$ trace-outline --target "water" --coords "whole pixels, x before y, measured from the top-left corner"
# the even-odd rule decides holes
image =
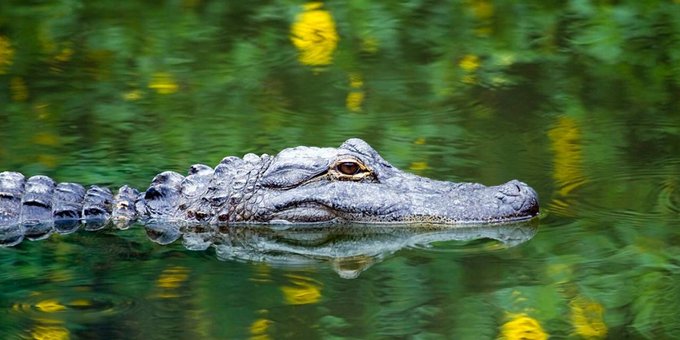
[[[0,338],[37,338],[443,338],[680,338],[680,231],[680,115],[678,111],[680,30],[677,3],[649,1],[597,5],[585,2],[554,5],[492,1],[425,3],[411,0],[394,6],[362,1],[297,4],[275,0],[266,4],[224,4],[215,0],[158,3],[116,2],[81,3],[48,1],[32,4],[9,1],[0,3],[0,169],[88,184],[145,186],[156,173],[165,170],[185,171],[193,163],[217,164],[222,157],[252,152],[273,154],[285,147],[300,145],[337,146],[349,137],[362,137],[397,167],[436,179],[497,184],[516,178],[528,183],[540,193],[541,215],[538,223],[511,227],[525,235],[508,242],[490,236],[498,227],[479,229],[487,233],[483,239],[448,234],[436,239],[398,229],[373,230],[362,236],[323,232],[259,229],[259,242],[233,236],[231,249],[214,243],[214,234],[197,232],[160,239],[158,232],[137,226],[127,230],[106,229],[58,234],[0,249]],[[329,259],[314,252],[325,247],[345,252]],[[280,257],[282,251],[298,251],[298,257]]]

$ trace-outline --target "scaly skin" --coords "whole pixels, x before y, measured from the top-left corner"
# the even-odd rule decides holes
[[[85,222],[103,225],[111,222],[122,228],[135,221],[144,223],[169,221],[196,224],[273,223],[333,223],[350,222],[373,223],[427,223],[446,224],[508,222],[533,218],[539,211],[538,199],[534,190],[522,182],[514,180],[499,186],[438,181],[406,173],[393,167],[365,142],[359,139],[349,139],[338,148],[296,147],[283,150],[277,156],[247,154],[243,158],[226,157],[213,169],[205,165],[193,165],[186,177],[169,171],[158,174],[144,193],[127,186],[121,187],[114,196],[108,188],[93,186],[87,189],[72,183],[57,183],[45,176],[26,177],[16,172],[0,172],[0,225],[64,226]]]

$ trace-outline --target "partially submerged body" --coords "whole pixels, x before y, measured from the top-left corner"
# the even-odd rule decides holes
[[[0,225],[53,225],[98,222],[102,225],[111,222],[122,228],[133,222],[178,222],[190,224],[278,223],[422,223],[445,224],[508,222],[530,219],[539,213],[538,199],[534,190],[525,184],[515,180],[496,186],[438,181],[406,173],[392,166],[365,142],[359,139],[349,139],[338,148],[296,147],[283,150],[277,156],[247,154],[243,158],[226,157],[214,169],[205,165],[193,165],[187,176],[168,171],[158,174],[145,192],[140,192],[125,185],[114,194],[107,188],[93,186],[88,189],[73,183],[57,183],[45,176],[34,176],[27,179],[21,174],[14,172],[0,172]]]

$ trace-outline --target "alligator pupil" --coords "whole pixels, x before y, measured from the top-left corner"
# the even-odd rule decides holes
[[[347,175],[352,175],[356,174],[359,170],[359,166],[357,163],[349,162],[342,162],[344,163],[340,163],[337,167],[337,170],[341,173]]]

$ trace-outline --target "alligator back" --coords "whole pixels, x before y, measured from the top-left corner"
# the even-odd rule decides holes
[[[94,185],[86,189],[82,185],[73,183],[57,183],[47,176],[34,176],[27,179],[24,175],[16,172],[0,172],[0,225],[8,225],[19,224],[36,228],[75,224],[83,221],[95,223],[99,222],[104,223],[110,220],[120,224],[127,224],[135,219],[135,201],[139,195],[138,191],[127,186],[120,187],[115,197],[108,188]]]

